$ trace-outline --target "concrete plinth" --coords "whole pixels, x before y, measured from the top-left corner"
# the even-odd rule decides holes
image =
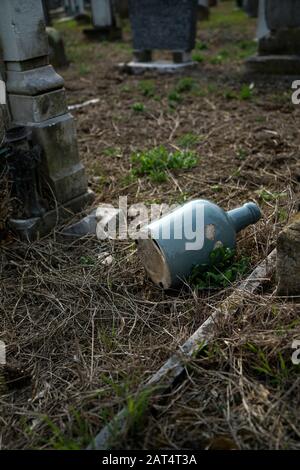
[[[117,41],[122,39],[122,29],[117,27],[111,26],[107,26],[109,27],[102,27],[88,28],[83,30],[84,35],[90,40],[93,41]]]
[[[256,72],[270,74],[293,75],[298,75],[300,71],[300,23],[299,4],[298,0],[288,0],[284,1],[278,0],[260,0],[259,9],[259,16],[257,36],[259,40],[258,47],[258,56],[249,58],[246,62],[247,69],[252,72]]]
[[[300,75],[300,56],[292,55],[265,55],[263,56],[254,56],[247,59],[245,63],[246,67],[249,72],[254,73],[276,75]]]
[[[37,238],[45,236],[61,223],[71,218],[75,214],[81,212],[89,205],[90,205],[94,198],[93,192],[87,191],[82,196],[75,198],[62,206],[62,205],[57,206],[57,208],[46,212],[44,216],[27,219],[10,219],[9,224],[9,228],[21,239],[25,241],[32,241]]]
[[[197,66],[197,62],[191,61],[183,63],[177,63],[169,61],[140,62],[132,61],[128,63],[120,63],[118,66],[123,72],[135,74],[142,74],[148,71],[154,71],[161,74],[170,73],[178,73],[184,70],[184,69],[193,68]]]

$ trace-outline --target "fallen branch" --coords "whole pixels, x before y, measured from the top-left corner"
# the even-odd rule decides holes
[[[86,107],[90,105],[99,103],[101,99],[97,98],[96,99],[92,99],[84,102],[80,104],[70,105],[68,106],[68,110],[71,111],[80,109]]]

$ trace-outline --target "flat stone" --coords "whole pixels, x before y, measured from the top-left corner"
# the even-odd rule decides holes
[[[132,27],[134,49],[139,50],[150,50],[154,49],[165,50],[184,50],[189,51],[193,49],[195,45],[198,0],[162,0],[129,0],[130,19]]]
[[[97,222],[96,215],[96,208],[88,215],[83,218],[79,221],[67,227],[62,231],[62,235],[67,237],[74,238],[81,238],[90,235],[96,235]]]
[[[250,73],[254,73],[280,75],[300,75],[300,55],[265,55],[263,56],[255,56],[248,58],[245,62],[246,67]]]
[[[114,26],[109,26],[107,27],[88,28],[83,30],[84,35],[90,40],[95,41],[117,41],[122,39],[122,29],[118,27]]]
[[[300,295],[300,212],[294,219],[291,224],[286,227],[279,235],[277,243],[277,269],[278,291],[278,295],[291,296],[296,296]]]
[[[142,62],[132,61],[128,63],[120,63],[118,66],[125,72],[135,74],[140,74],[144,73],[148,71],[154,71],[161,74],[168,73],[177,73],[187,68],[193,68],[197,66],[197,62],[192,61],[180,63],[176,63],[169,61]]]

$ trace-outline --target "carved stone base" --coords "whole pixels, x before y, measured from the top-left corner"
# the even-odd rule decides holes
[[[79,196],[54,210],[47,212],[44,216],[30,219],[9,219],[9,228],[20,238],[26,241],[30,241],[46,235],[60,223],[69,219],[75,214],[84,210],[94,199],[94,193],[89,190],[84,194]]]
[[[268,74],[279,75],[300,75],[300,55],[266,55],[264,56],[253,56],[246,60],[245,64],[248,71],[254,73]]]

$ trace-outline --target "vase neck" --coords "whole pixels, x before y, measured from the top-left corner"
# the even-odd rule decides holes
[[[239,232],[248,226],[256,223],[260,219],[262,215],[260,210],[258,206],[254,203],[247,203],[239,208],[228,211],[227,214],[233,225],[237,233]]]

